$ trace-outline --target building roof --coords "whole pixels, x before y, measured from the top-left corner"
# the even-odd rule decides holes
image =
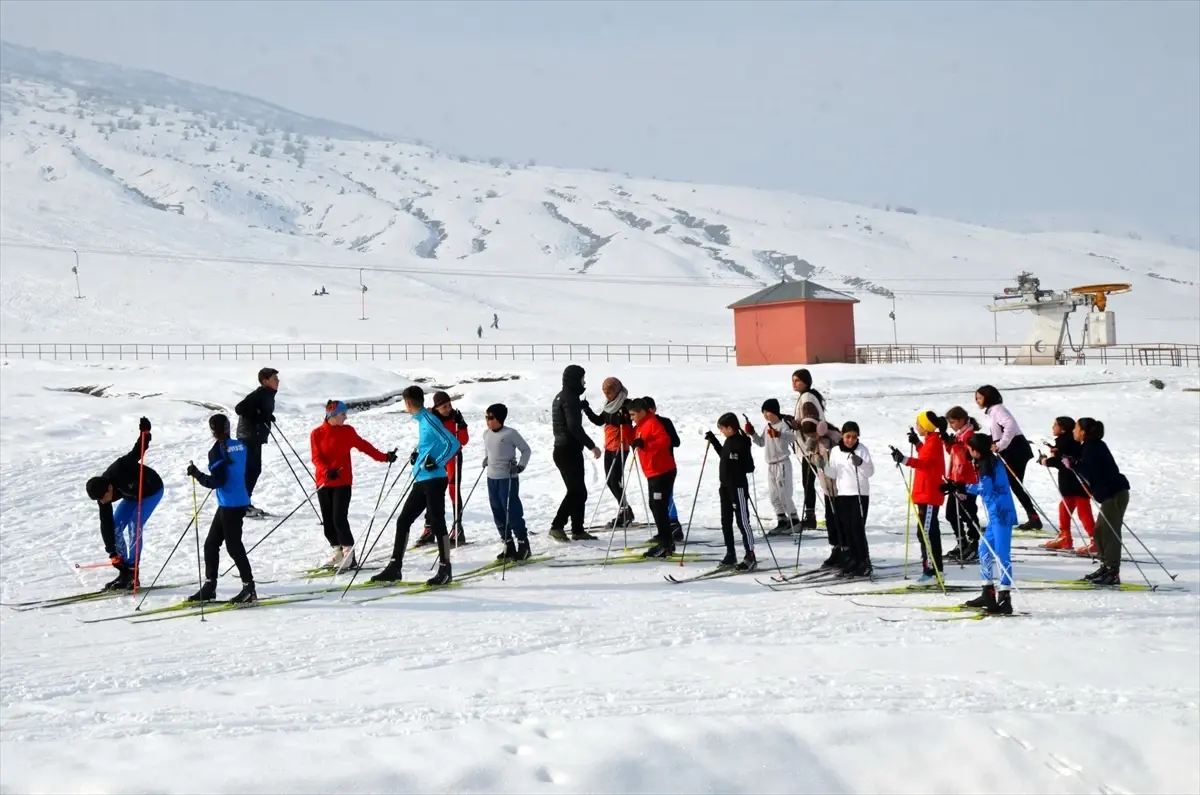
[[[822,286],[805,279],[794,281],[784,281],[767,287],[728,306],[727,308],[739,308],[749,306],[813,300],[840,301],[859,303],[858,299],[846,294]]]

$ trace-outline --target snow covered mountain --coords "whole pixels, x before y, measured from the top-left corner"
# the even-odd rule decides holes
[[[235,341],[203,318],[216,300],[244,312],[256,338],[236,341],[466,341],[498,313],[502,332],[487,331],[490,342],[676,342],[722,344],[733,341],[728,304],[772,281],[805,277],[857,295],[860,342],[890,342],[1022,342],[1025,319],[1002,315],[996,328],[983,306],[1021,270],[1031,270],[1054,290],[1095,282],[1129,282],[1135,290],[1114,303],[1121,341],[1195,342],[1200,335],[1200,251],[1140,241],[1087,234],[1018,234],[918,215],[907,208],[875,209],[779,192],[651,180],[610,173],[478,160],[296,114],[254,99],[158,75],[4,44],[0,79],[0,231],[4,244],[0,328],[7,341]],[[156,335],[180,317],[192,318],[188,340],[162,339]],[[83,302],[75,302],[71,249],[78,249]],[[354,323],[361,315],[365,283],[368,321]],[[163,291],[175,297],[166,303],[148,298]],[[261,310],[265,299],[274,305],[269,321]]]

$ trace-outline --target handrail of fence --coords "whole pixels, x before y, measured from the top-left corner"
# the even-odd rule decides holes
[[[872,344],[847,347],[847,357],[849,361],[866,364],[919,363],[944,363],[963,364],[967,363],[1000,364],[1030,360],[1051,363],[1053,355],[1051,350],[1030,345],[983,344],[978,345],[900,344]],[[1165,365],[1187,367],[1200,366],[1200,344],[1184,343],[1144,343],[1099,347],[1066,348],[1057,364],[1090,364]]]
[[[0,357],[9,359],[94,360],[247,360],[260,361],[309,360],[373,360],[584,361],[669,362],[673,363],[730,362],[736,359],[735,347],[723,345],[649,344],[578,344],[556,343],[545,344],[373,343],[232,343],[228,344],[104,343],[0,343]]]

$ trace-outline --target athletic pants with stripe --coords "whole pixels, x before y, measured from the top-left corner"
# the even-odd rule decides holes
[[[720,495],[721,525],[728,554],[735,554],[734,539],[732,529],[734,518],[742,535],[743,545],[746,553],[752,553],[754,549],[754,539],[750,523],[747,487],[741,485],[736,486],[720,486]]]
[[[918,538],[920,542],[923,570],[932,573],[930,565],[930,554],[934,565],[939,572],[944,571],[940,531],[938,520],[939,506],[928,504],[915,504],[917,518],[925,534],[918,532]],[[925,536],[928,536],[930,549],[926,549]]]

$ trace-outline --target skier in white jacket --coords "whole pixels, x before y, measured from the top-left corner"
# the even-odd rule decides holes
[[[791,456],[796,434],[781,417],[779,401],[771,397],[762,404],[762,414],[767,423],[761,435],[757,433],[748,418],[743,415],[746,432],[757,446],[764,448],[767,470],[768,495],[777,517],[777,525],[767,532],[771,535],[788,534],[801,531],[801,523],[793,498],[793,470]]]
[[[838,524],[838,540],[841,547],[841,577],[868,577],[872,570],[865,526],[869,506],[870,480],[874,473],[874,466],[869,450],[859,439],[859,426],[853,420],[843,424],[840,443],[830,450],[823,466],[823,474],[836,481],[836,490],[834,519]]]

